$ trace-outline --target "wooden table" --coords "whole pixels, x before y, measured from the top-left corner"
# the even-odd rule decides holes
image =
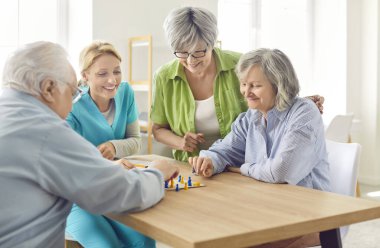
[[[199,181],[207,185],[206,187],[177,191],[167,191],[163,200],[155,206],[143,212],[123,215],[109,214],[108,217],[123,223],[159,241],[174,247],[245,247],[299,236],[311,233],[325,231],[321,237],[323,247],[339,247],[340,236],[338,227],[372,219],[380,218],[380,202],[350,197],[314,190],[292,185],[263,183],[236,173],[225,172],[208,179],[192,175],[190,166],[186,163],[174,162],[180,166],[182,175],[187,177],[191,175],[193,181]],[[143,159],[153,159],[157,156],[144,156]]]

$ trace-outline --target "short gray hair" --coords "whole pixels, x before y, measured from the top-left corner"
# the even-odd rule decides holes
[[[39,96],[41,92],[41,82],[48,78],[60,84],[65,83],[69,84],[73,70],[68,60],[67,52],[59,45],[51,42],[43,41],[36,42],[27,44],[14,52],[8,59],[4,67],[3,74],[2,86],[12,88],[35,96]]]
[[[280,112],[292,104],[295,98],[299,93],[300,88],[298,79],[291,62],[287,56],[281,51],[277,49],[271,49],[261,48],[242,55],[237,65],[235,70],[240,80],[244,79],[249,71],[254,66],[260,66],[263,72],[275,90],[276,96],[275,106]]]
[[[216,17],[209,11],[205,9],[196,7],[183,7],[172,10],[166,18],[163,26],[169,45],[173,51],[181,51],[181,50],[194,48],[198,42],[203,41],[213,48],[216,42],[218,33]]]

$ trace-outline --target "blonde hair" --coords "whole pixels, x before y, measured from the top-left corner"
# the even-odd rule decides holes
[[[80,84],[85,84],[85,81],[83,80],[84,74],[95,62],[97,58],[105,54],[109,54],[114,56],[121,62],[122,60],[120,55],[112,44],[108,42],[102,41],[93,41],[93,42],[82,50],[80,54],[79,63],[80,70],[82,78],[79,83]]]

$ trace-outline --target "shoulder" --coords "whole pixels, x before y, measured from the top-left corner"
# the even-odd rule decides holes
[[[258,115],[258,111],[253,109],[248,109],[247,111],[239,114],[235,121],[235,125],[238,125],[248,127],[250,123],[251,123],[257,119],[257,118],[261,118]]]
[[[235,65],[239,60],[241,56],[241,53],[236,52],[227,50],[222,50],[218,48],[214,48],[215,53],[218,58],[222,63],[231,62]]]
[[[317,107],[313,101],[309,99],[305,98],[301,98],[297,97],[294,103],[289,112],[289,118],[290,122],[297,126],[302,125],[308,125],[313,126],[317,124],[318,123],[322,123],[322,118],[320,113]]]
[[[311,99],[305,98],[296,97],[295,101],[292,108],[295,111],[299,113],[306,113],[320,116],[320,113],[317,107],[313,101]]]
[[[156,71],[154,77],[157,78],[157,77],[164,78],[169,78],[173,76],[177,71],[178,69],[179,63],[177,59],[175,59],[159,67]]]
[[[126,100],[132,102],[130,101],[134,102],[134,91],[130,84],[126,82],[121,82],[118,88],[117,93],[115,97],[115,99],[117,102],[121,102]]]

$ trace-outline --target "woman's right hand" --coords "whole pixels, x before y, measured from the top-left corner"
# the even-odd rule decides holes
[[[187,132],[183,137],[180,146],[180,150],[182,150],[188,152],[192,152],[196,150],[199,144],[203,143],[205,142],[204,135],[201,133],[197,133]]]
[[[206,177],[210,177],[212,176],[214,171],[213,164],[211,159],[207,157],[200,157],[194,156],[196,157],[189,157],[188,163],[192,166],[194,172],[198,175]]]

